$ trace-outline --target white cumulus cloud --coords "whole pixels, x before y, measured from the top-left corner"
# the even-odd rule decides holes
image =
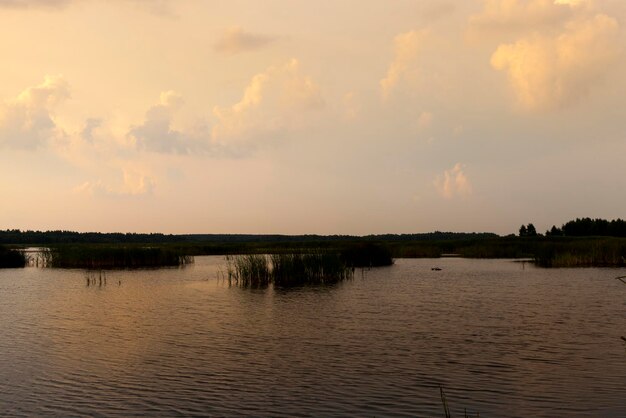
[[[385,77],[380,82],[381,94],[384,99],[388,98],[401,82],[412,76],[416,72],[418,59],[423,48],[428,32],[424,30],[418,31],[411,31],[397,35],[394,40],[394,59],[389,66]]]
[[[464,171],[464,165],[458,162],[455,166],[448,170],[444,171],[443,175],[438,176],[434,182],[434,185],[439,194],[444,198],[449,199],[459,196],[469,196],[472,192],[472,186],[467,176]]]
[[[578,101],[592,91],[610,70],[623,50],[619,24],[616,19],[602,12],[600,8],[601,3],[593,0],[483,0],[483,10],[469,18],[468,32],[470,36],[495,42],[491,60],[492,68],[506,73],[513,93],[520,105],[527,110],[541,110],[565,107]]]
[[[597,14],[591,17],[573,20],[567,23],[560,34],[552,35],[532,34],[513,43],[500,45],[491,57],[491,65],[497,70],[506,71],[516,97],[523,106],[529,109],[540,109],[562,107],[577,101],[589,93],[603,77],[607,70],[617,59],[622,51],[618,36],[619,26],[616,20],[603,14]]]
[[[167,91],[161,93],[159,102],[151,107],[146,113],[145,119],[141,125],[131,127],[129,135],[136,140],[137,145],[139,149],[160,153],[170,153],[187,154],[197,148],[201,144],[191,134],[175,129],[172,125],[173,116],[181,107],[183,103],[182,96],[172,91]]]
[[[320,109],[324,104],[319,86],[309,77],[302,74],[298,60],[294,59],[285,64],[280,66],[273,66],[254,76],[246,88],[242,98],[239,102],[227,107],[214,107],[213,112],[218,121],[213,128],[213,139],[218,142],[249,139],[251,135],[280,132],[286,129],[297,128],[306,120],[306,116],[313,110]]]
[[[152,195],[153,194],[156,183],[153,177],[141,170],[134,168],[125,168],[121,170],[121,179],[110,184],[102,180],[92,181],[88,181],[74,188],[74,192],[78,194],[86,194],[92,196],[127,197]]]
[[[70,96],[68,84],[62,76],[46,76],[42,84],[25,89],[17,98],[0,105],[0,144],[14,148],[31,149],[41,146],[53,139],[63,135],[63,131],[58,127],[54,120],[53,113],[55,108]]]

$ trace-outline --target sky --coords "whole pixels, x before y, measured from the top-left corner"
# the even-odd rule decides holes
[[[0,229],[13,229],[185,233],[367,234],[441,231],[515,233],[521,224],[534,223],[539,232],[577,217],[624,218],[626,209],[626,1],[615,0],[149,0],[0,0]]]

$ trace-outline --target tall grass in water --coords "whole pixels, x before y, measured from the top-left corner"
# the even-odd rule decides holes
[[[193,262],[193,257],[185,255],[175,249],[170,248],[152,247],[92,246],[60,246],[46,250],[43,257],[48,267],[63,268],[81,268],[94,270],[115,269],[151,268],[186,265]]]
[[[324,284],[335,283],[352,277],[353,269],[344,261],[340,255],[332,253],[316,252],[317,253],[293,254],[275,254],[270,257],[272,266],[272,276],[273,280],[276,285],[285,287],[304,284]]]
[[[353,268],[349,267],[339,254],[319,252],[313,253],[273,254],[269,256],[263,255],[243,255],[232,257],[227,257],[228,268],[228,277],[231,282],[244,287],[263,287],[272,284],[282,287],[286,287],[302,285],[311,285],[335,283],[353,277]]]
[[[239,285],[245,287],[264,287],[268,285],[271,279],[267,256],[256,254],[250,254],[232,257],[227,256],[228,268],[228,277],[229,281],[234,282]]]
[[[569,241],[559,241],[542,245],[537,251],[535,257],[536,264],[543,267],[621,267],[626,266],[626,241],[622,239],[610,238],[602,238],[598,239],[575,240]]]
[[[27,263],[27,256],[21,251],[13,250],[0,246],[0,268],[20,268],[24,267]]]

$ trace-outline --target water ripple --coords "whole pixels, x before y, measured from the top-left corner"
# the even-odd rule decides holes
[[[233,288],[216,279],[222,258],[200,257],[192,268],[108,273],[107,277],[116,286],[86,287],[83,271],[26,269],[0,272],[0,416],[283,416],[442,416],[438,386],[443,385],[454,416],[478,410],[482,416],[554,417],[626,417],[626,352],[619,338],[626,328],[624,290],[614,283],[615,270],[602,269],[566,270],[540,270],[505,261],[443,259],[436,261],[444,270],[433,274],[430,260],[399,260],[394,267],[360,273],[352,281],[327,288],[313,288],[248,290]]]

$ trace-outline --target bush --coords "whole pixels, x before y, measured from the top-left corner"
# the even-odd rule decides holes
[[[23,268],[27,264],[27,260],[26,256],[23,252],[15,250],[11,250],[7,248],[0,246],[0,268]]]

